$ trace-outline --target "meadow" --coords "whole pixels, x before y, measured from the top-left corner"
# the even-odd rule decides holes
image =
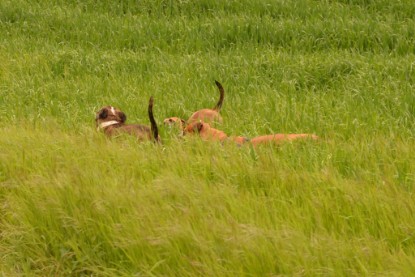
[[[0,7],[0,276],[415,276],[415,2],[411,0],[392,1],[382,0],[222,0],[126,0],[122,1],[66,0],[2,0]],[[221,81],[226,91],[222,110],[223,122],[218,128],[231,135],[253,136],[272,133],[313,133],[320,137],[319,142],[307,141],[255,148],[201,141],[197,138],[179,138],[176,132],[163,127],[162,119],[172,116],[187,117],[197,109],[213,107],[219,96],[213,80]],[[163,144],[139,143],[133,138],[109,139],[96,130],[94,119],[96,110],[105,105],[117,106],[127,114],[127,122],[148,124],[147,105],[150,96],[155,96],[154,114],[158,123]]]

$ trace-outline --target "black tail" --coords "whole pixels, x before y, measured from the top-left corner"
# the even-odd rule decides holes
[[[149,101],[148,112],[149,117],[151,125],[151,130],[153,137],[154,141],[157,142],[159,141],[158,128],[155,120],[153,114],[153,105],[154,99],[153,101],[153,96],[151,96]]]
[[[220,93],[220,97],[218,102],[214,108],[212,109],[219,112],[222,106],[222,105],[224,98],[224,90],[222,86],[219,82],[215,80],[215,84],[216,84],[218,88]]]

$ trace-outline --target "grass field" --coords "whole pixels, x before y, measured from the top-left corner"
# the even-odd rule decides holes
[[[2,0],[0,7],[0,276],[415,276],[415,2],[411,0],[321,0],[222,0],[148,0],[102,1],[48,0],[42,1]],[[187,117],[197,109],[213,107],[219,95],[213,80],[222,82],[226,93],[222,113],[224,122],[218,127],[229,134],[251,137],[271,133],[315,133],[321,138],[318,142],[301,142],[255,148],[202,142],[196,138],[181,139],[160,124],[164,118],[171,116]],[[155,99],[154,111],[164,145],[136,142],[133,138],[107,139],[95,129],[94,114],[101,106],[114,105],[127,113],[128,122],[149,124],[146,104],[152,94]]]

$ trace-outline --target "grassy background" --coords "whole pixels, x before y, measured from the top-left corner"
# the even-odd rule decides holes
[[[407,0],[390,2],[385,0],[314,1],[229,0],[171,1],[41,1],[0,1],[0,274],[6,276],[196,276],[276,276],[360,276],[365,275],[410,276],[415,274],[415,220],[414,216],[415,150],[415,2]],[[150,94],[155,96],[154,114],[158,122],[169,116],[188,117],[194,110],[214,106],[218,97],[215,79],[223,84],[226,93],[222,114],[225,122],[219,127],[229,134],[251,136],[270,133],[314,133],[322,137],[319,143],[306,142],[258,149],[203,143],[196,139],[180,140],[160,125],[163,147],[148,143],[138,144],[132,139],[108,140],[95,131],[94,115],[102,105],[114,105],[126,112],[129,122],[148,123],[146,109]]]

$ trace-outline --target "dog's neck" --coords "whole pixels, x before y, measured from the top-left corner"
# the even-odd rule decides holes
[[[109,126],[116,125],[114,124],[119,124],[121,123],[115,120],[113,120],[111,121],[103,122],[99,124],[98,129],[103,129]]]

